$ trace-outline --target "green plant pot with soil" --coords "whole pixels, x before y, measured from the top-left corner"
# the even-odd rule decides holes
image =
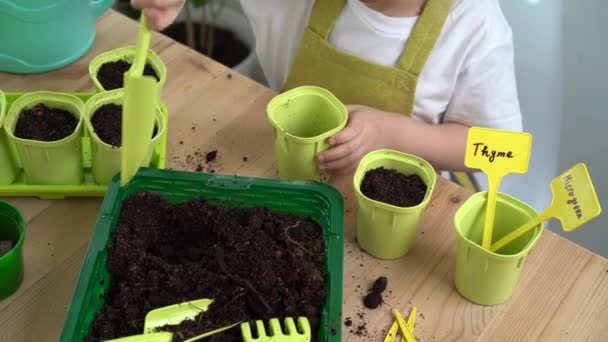
[[[268,105],[267,110],[268,118],[274,129],[275,150],[278,166],[279,177],[284,179],[321,181],[328,179],[318,170],[315,159],[317,154],[329,147],[328,139],[345,127],[348,117],[346,107],[332,94],[323,88],[308,86],[303,86],[288,91],[273,98]]]
[[[135,46],[128,46],[109,51],[99,55],[92,60],[89,65],[89,74],[98,92],[106,91],[123,88],[123,74],[130,69],[135,57]],[[161,92],[166,80],[167,73],[165,64],[153,50],[148,50],[147,62],[144,71],[144,75],[154,76],[158,80],[159,92]]]
[[[23,263],[22,250],[25,238],[26,228],[24,217],[18,209],[6,202],[0,200],[0,301],[5,298],[13,294],[19,287],[23,278]]]
[[[415,156],[391,150],[378,150],[368,154],[362,159],[354,176],[354,187],[358,204],[357,231],[357,241],[361,248],[369,254],[380,259],[394,259],[406,255],[414,244],[418,224],[430,200],[436,181],[436,174],[433,168],[427,161]]]
[[[121,161],[122,107],[124,93],[122,89],[119,89],[101,93],[95,95],[88,100],[85,105],[85,122],[90,138],[91,136],[92,172],[96,183],[101,184],[109,184],[114,176],[120,171]],[[163,115],[159,107],[156,117],[155,129],[150,141],[147,155],[143,161],[141,166],[149,166],[152,157],[157,143],[166,128],[164,124]]]
[[[9,184],[13,182],[17,176],[19,169],[13,158],[11,150],[3,126],[6,117],[7,105],[6,97],[2,91],[0,91],[0,185]]]
[[[483,231],[486,214],[487,192],[480,192],[470,197],[455,214],[454,225],[458,238],[455,278],[455,286],[459,293],[471,302],[481,305],[496,305],[508,301],[515,289],[526,259],[542,234],[542,224],[515,240],[507,246],[500,250],[500,254],[491,252],[481,247]],[[492,234],[494,242],[498,240],[538,215],[532,207],[521,201],[504,193],[498,193],[494,223]]]
[[[4,127],[6,134],[16,147],[20,159],[27,183],[42,185],[68,185],[81,184],[83,180],[82,150],[81,141],[83,129],[82,120],[84,109],[84,103],[78,97],[68,94],[48,92],[33,92],[25,95],[16,100],[13,104],[7,115]]]

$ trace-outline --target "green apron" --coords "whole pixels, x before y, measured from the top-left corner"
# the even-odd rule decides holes
[[[306,29],[286,82],[283,87],[283,91],[306,85],[315,85],[329,90],[345,104],[361,104],[386,111],[401,113],[410,116],[413,111],[418,79],[447,19],[452,2],[451,0],[428,0],[422,13],[415,26],[395,67],[390,67],[367,61],[347,53],[340,51],[331,45],[328,40],[337,19],[344,7],[346,0],[316,0]],[[468,181],[461,173],[457,178]]]

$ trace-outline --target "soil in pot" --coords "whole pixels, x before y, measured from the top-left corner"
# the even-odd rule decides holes
[[[108,250],[108,267],[111,281],[104,297],[105,303],[93,322],[87,341],[97,341],[142,333],[145,314],[153,309],[186,301],[204,298],[216,299],[208,311],[191,320],[171,328],[176,341],[244,320],[250,320],[304,316],[308,317],[316,339],[325,298],[325,246],[320,226],[313,221],[288,214],[274,212],[263,207],[245,209],[229,208],[212,204],[201,198],[178,204],[172,204],[156,193],[136,193],[125,201]],[[215,337],[215,341],[241,340],[238,326],[234,330]]]
[[[9,253],[11,250],[16,244],[14,241],[8,240],[4,240],[6,241],[0,241],[0,257],[1,257]]]
[[[124,73],[130,69],[132,64],[124,60],[115,61],[104,63],[99,69],[97,75],[99,81],[105,90],[111,90],[121,88],[124,86]],[[148,62],[144,68],[143,75],[152,76],[159,80],[161,80],[150,64]]]
[[[233,32],[220,28],[212,27],[213,33],[213,46],[211,58],[230,68],[234,67],[246,59],[250,52],[250,48],[237,38]],[[169,26],[162,33],[186,45],[188,44],[186,30],[186,25],[183,21]],[[201,39],[201,23],[194,23],[195,41],[195,50],[208,56],[207,46],[203,46]]]
[[[421,177],[415,174],[409,175],[405,175],[395,170],[380,167],[366,172],[360,187],[361,192],[366,196],[374,200],[400,207],[412,207],[418,205],[423,201],[427,188]]]
[[[17,138],[49,142],[60,140],[65,138],[72,134],[78,125],[78,119],[70,112],[66,110],[55,108],[51,108],[43,104],[39,104],[31,108],[22,110],[20,114],[15,127],[14,134]]]
[[[117,148],[121,146],[122,134],[122,105],[112,104],[107,104],[98,108],[93,115],[91,119],[91,123],[96,134],[102,141]],[[153,131],[152,138],[156,135],[159,127],[155,126]]]

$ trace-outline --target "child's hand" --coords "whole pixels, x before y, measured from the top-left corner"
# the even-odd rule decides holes
[[[391,122],[390,117],[396,114],[386,112],[376,109],[364,106],[356,105],[347,106],[349,113],[349,121],[347,126],[340,132],[333,136],[329,139],[331,146],[328,150],[324,151],[317,156],[318,166],[320,170],[331,173],[340,174],[354,172],[359,162],[364,155],[374,150],[387,148],[386,142],[383,136],[383,126]]]
[[[186,2],[186,0],[131,0],[131,7],[139,9],[143,9],[146,16],[149,21],[151,27],[156,30],[161,30],[172,24]]]

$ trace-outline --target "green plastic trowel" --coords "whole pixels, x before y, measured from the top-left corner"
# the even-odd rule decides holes
[[[213,299],[200,299],[172,305],[152,310],[145,317],[143,334],[130,336],[106,341],[104,342],[171,342],[173,339],[173,334],[169,332],[158,332],[157,329],[167,325],[176,325],[186,320],[192,320],[198,316],[201,312],[206,312],[214,301]],[[182,342],[194,342],[219,333],[237,326],[240,322],[236,322],[232,324],[190,338]]]
[[[137,172],[145,157],[154,126],[154,118],[158,103],[158,83],[154,77],[142,75],[146,64],[148,50],[150,46],[151,32],[146,18],[142,11],[140,28],[136,51],[135,59],[129,71],[124,74],[124,92],[122,126],[121,179],[121,186],[125,186]]]

